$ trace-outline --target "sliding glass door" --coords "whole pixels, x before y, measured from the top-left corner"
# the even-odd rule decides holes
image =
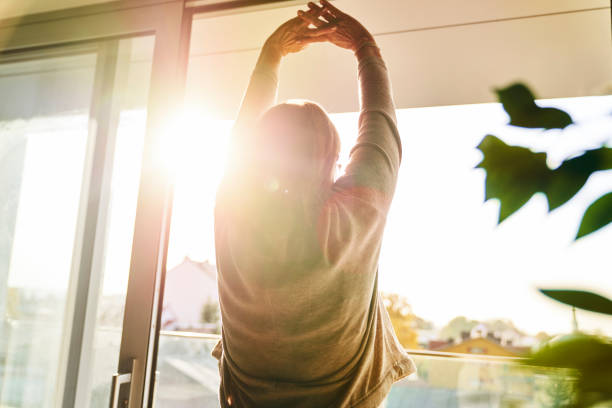
[[[187,34],[183,1],[167,2],[149,1],[107,4],[0,21],[0,245],[0,407],[69,407],[148,406],[152,403],[158,310],[171,202],[171,185],[163,160],[163,139],[172,133],[171,120],[182,91],[183,79],[181,37]]]

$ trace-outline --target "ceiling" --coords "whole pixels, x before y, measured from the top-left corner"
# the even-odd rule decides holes
[[[609,92],[612,85],[612,50],[610,39],[610,2],[599,0],[568,0],[510,1],[470,0],[466,1],[442,0],[425,2],[414,0],[388,0],[375,2],[358,0],[336,0],[335,4],[357,18],[375,34],[391,73],[396,103],[399,108],[488,102],[493,100],[492,89],[518,80],[526,82],[543,98],[595,95]],[[195,19],[192,35],[188,100],[217,116],[232,117],[235,113],[260,47],[269,33],[282,22],[295,15],[296,7]],[[281,72],[280,99],[301,98],[316,100],[333,113],[358,110],[356,82],[356,64],[351,54],[330,45],[316,44],[301,53],[287,57]]]

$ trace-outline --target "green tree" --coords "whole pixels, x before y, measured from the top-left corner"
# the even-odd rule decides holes
[[[201,319],[202,323],[219,323],[219,316],[220,312],[219,310],[219,306],[217,302],[208,302],[203,305],[201,313]]]
[[[462,332],[472,332],[470,331],[480,323],[475,320],[470,320],[463,316],[459,316],[454,318],[445,325],[440,331],[440,338],[445,340],[452,339],[454,340],[461,337]]]

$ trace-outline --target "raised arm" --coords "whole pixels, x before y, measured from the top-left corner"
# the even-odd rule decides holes
[[[278,85],[278,77],[281,59],[287,54],[297,52],[305,48],[310,43],[323,40],[318,39],[335,30],[333,27],[319,28],[308,28],[309,24],[300,18],[296,17],[280,25],[266,41],[263,46],[242,101],[232,132],[228,157],[223,178],[217,193],[217,204],[222,203],[221,207],[229,205],[228,203],[239,203],[238,196],[233,193],[242,194],[244,185],[246,181],[245,174],[249,174],[249,162],[248,158],[253,149],[253,130],[258,119],[262,114],[275,104]],[[306,12],[316,18],[322,13],[322,8]],[[231,199],[226,202],[225,197]]]
[[[297,12],[301,18],[321,29],[335,27],[334,31],[328,34],[324,38],[338,46],[353,51],[358,62],[360,101],[359,134],[357,142],[351,151],[350,161],[343,177],[338,180],[337,186],[350,188],[355,191],[362,191],[358,187],[364,187],[382,192],[389,202],[394,190],[401,157],[401,143],[397,129],[395,112],[387,69],[373,37],[366,28],[355,19],[339,10],[327,1],[321,0],[321,7],[309,2],[310,13]],[[312,11],[317,11],[321,17],[315,17]]]
[[[374,41],[362,44],[355,52],[358,63],[360,99],[359,133],[357,142],[351,151],[351,156],[345,174],[360,183],[378,189],[386,194],[389,201],[394,191],[402,154],[401,141],[397,127],[394,103],[387,68]]]
[[[316,19],[304,13],[297,13],[300,17],[319,28],[336,27],[335,31],[325,36],[326,40],[354,53],[358,62],[360,99],[359,132],[357,142],[351,150],[350,161],[344,175],[336,181],[320,212],[317,222],[317,231],[324,257],[332,264],[343,264],[343,270],[350,271],[353,265],[370,265],[371,274],[367,275],[367,279],[376,280],[376,264],[388,212],[395,188],[401,155],[400,139],[397,130],[389,80],[386,68],[372,35],[357,21],[323,0],[321,17]],[[309,2],[310,10],[320,7]]]
[[[236,140],[242,138],[246,132],[251,127],[258,117],[270,107],[275,104],[278,85],[278,75],[281,58],[282,57],[278,50],[268,42],[266,42],[260,54],[256,65],[251,75],[249,84],[243,98],[233,131],[233,136]]]
[[[308,24],[303,19],[295,17],[277,28],[264,44],[252,74],[237,117],[233,133],[235,138],[239,139],[248,133],[259,116],[276,103],[280,62],[283,57],[290,53],[298,52],[305,48],[309,43],[314,42],[318,36],[322,36],[336,29],[332,28],[321,30],[308,29]],[[313,9],[307,13],[316,18],[322,13],[323,9],[317,10]]]

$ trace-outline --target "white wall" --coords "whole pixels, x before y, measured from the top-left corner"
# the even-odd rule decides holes
[[[218,298],[215,266],[207,262],[201,263],[190,260],[185,258],[184,262],[173,268],[167,271],[164,298],[164,312],[162,315],[162,322],[170,318],[176,319],[175,324],[180,328],[197,327],[201,323],[201,315],[204,304],[212,302],[218,302]],[[169,313],[167,318],[164,313]]]

